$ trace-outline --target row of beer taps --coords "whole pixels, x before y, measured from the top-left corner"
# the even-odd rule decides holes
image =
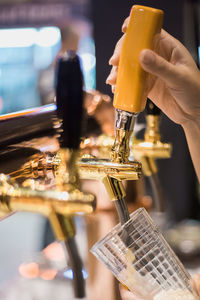
[[[124,199],[126,192],[123,182],[125,180],[138,180],[141,176],[141,168],[140,164],[135,162],[133,165],[128,163],[110,163],[109,156],[114,140],[113,136],[103,134],[95,138],[89,137],[82,139],[79,148],[71,150],[65,147],[60,149],[57,153],[43,152],[36,154],[18,170],[9,174],[9,177],[5,175],[1,174],[0,183],[1,199],[0,206],[1,212],[7,213],[18,211],[36,212],[45,215],[49,220],[57,240],[64,241],[70,258],[71,266],[74,272],[74,288],[76,297],[81,298],[85,297],[85,285],[82,273],[83,264],[81,261],[74,238],[76,233],[72,215],[81,214],[85,215],[95,212],[95,196],[88,193],[81,192],[80,187],[80,179],[90,179],[102,181],[111,200],[115,201],[120,198]],[[161,187],[158,181],[156,159],[169,158],[171,154],[171,144],[162,142],[159,128],[160,112],[150,101],[146,104],[148,108],[146,118],[147,120],[144,140],[139,140],[134,136],[131,137],[130,154],[142,163],[144,175],[151,179],[151,184],[153,191],[154,208],[158,211],[163,210],[163,201]],[[44,190],[41,185],[50,174],[55,180],[55,188],[48,190]],[[54,123],[59,130],[56,129],[56,134],[59,135],[58,131],[63,129],[61,119],[55,118]],[[26,179],[23,183],[23,187],[19,187],[15,181],[21,178]],[[98,93],[101,102],[105,100]],[[94,152],[98,156],[94,157]]]
[[[169,158],[171,154],[171,145],[162,141],[159,128],[160,116],[160,110],[149,100],[147,104],[146,127],[144,140],[138,140],[133,135],[134,120],[137,113],[141,111],[143,106],[142,100],[138,99],[140,108],[135,110],[120,107],[121,99],[116,98],[114,104],[116,111],[116,117],[115,136],[105,135],[97,137],[93,140],[89,137],[81,140],[84,114],[83,108],[84,104],[83,80],[79,58],[74,51],[69,51],[58,59],[56,71],[56,100],[57,110],[54,120],[55,134],[59,142],[60,150],[56,153],[40,153],[35,155],[18,170],[7,175],[1,174],[0,179],[0,212],[6,214],[17,211],[23,211],[39,213],[45,215],[49,220],[57,240],[63,241],[68,253],[73,274],[74,293],[76,298],[84,298],[86,293],[82,269],[83,265],[75,241],[75,227],[72,216],[90,214],[95,211],[96,204],[95,195],[81,191],[81,185],[80,180],[84,179],[101,180],[111,200],[115,204],[121,224],[124,224],[129,218],[129,213],[125,199],[126,193],[123,181],[139,180],[142,175],[142,164],[144,175],[149,177],[152,187],[156,210],[163,210],[163,204],[162,195],[157,173],[156,159]],[[148,18],[151,14],[155,18],[154,27],[149,26],[149,30],[153,32],[151,41],[153,45],[153,38],[162,25],[162,13],[155,10],[143,9]],[[55,179],[54,184],[51,189],[46,190],[36,179],[45,179],[50,172]],[[98,110],[102,103],[106,102],[110,108],[113,104],[99,93],[99,101],[95,102],[91,113],[91,104],[89,115]],[[135,23],[140,16],[141,8],[135,7]],[[17,178],[32,179],[21,185],[16,183]],[[121,80],[116,88],[116,93],[119,97],[119,91],[124,90],[120,86],[124,80]],[[129,161],[130,155],[137,159],[137,161]],[[94,157],[94,149],[99,149]],[[126,38],[130,39],[131,34],[127,34]],[[120,81],[120,67],[118,76]]]

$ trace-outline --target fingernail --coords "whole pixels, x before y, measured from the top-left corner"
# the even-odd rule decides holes
[[[141,53],[141,60],[144,64],[149,65],[154,64],[155,60],[155,54],[152,52],[147,50],[143,50]]]
[[[106,80],[106,83],[110,83],[109,82],[112,78],[112,74],[109,74],[109,75]]]
[[[114,55],[110,58],[109,63],[109,65],[113,65],[112,64],[114,58]]]
[[[116,86],[114,85],[112,85],[112,93],[115,93]]]
[[[108,79],[106,79],[106,84],[110,84],[110,80]]]

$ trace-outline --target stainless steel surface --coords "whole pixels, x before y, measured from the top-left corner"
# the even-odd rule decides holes
[[[135,118],[137,117],[137,114],[133,114],[128,112],[117,109],[116,112],[116,123],[115,128],[120,129],[131,131],[133,131],[134,126],[135,122]]]

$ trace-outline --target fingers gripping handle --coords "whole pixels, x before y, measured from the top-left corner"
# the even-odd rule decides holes
[[[114,101],[114,107],[118,109],[132,113],[138,113],[144,109],[146,103],[147,93],[147,74],[140,65],[139,60],[140,52],[144,49],[155,49],[156,37],[162,28],[163,16],[163,11],[161,10],[143,6],[136,5],[132,7],[129,24],[127,30],[121,52],[116,87]]]

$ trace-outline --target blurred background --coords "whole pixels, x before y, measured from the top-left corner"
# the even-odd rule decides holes
[[[78,53],[81,57],[86,89],[95,89],[95,50],[94,39],[92,35],[92,22],[89,18],[89,3],[85,1],[35,1],[31,3],[31,1],[1,1],[0,32],[0,57],[1,72],[0,95],[1,99],[0,110],[1,114],[9,113],[49,103],[53,101],[54,80],[54,62],[62,46],[62,42],[65,43],[77,35],[78,40]]]
[[[200,0],[179,0],[175,1],[155,0],[142,1],[122,0],[37,0],[33,1],[25,0],[0,0],[0,115],[8,114],[54,102],[55,71],[56,60],[68,44],[74,44],[80,57],[84,78],[84,90],[92,90],[96,89],[112,98],[111,88],[104,83],[110,71],[108,63],[117,41],[121,36],[121,27],[124,20],[129,14],[130,9],[135,3],[163,9],[165,13],[164,24],[164,29],[177,38],[188,48],[199,66],[200,28]],[[182,227],[176,227],[181,225],[188,224],[195,228],[195,257],[199,258],[200,248],[199,220],[200,216],[199,186],[190,157],[184,134],[180,126],[175,124],[162,114],[161,131],[163,139],[173,144],[173,151],[171,159],[158,161],[159,177],[163,190],[167,220],[167,227],[174,229],[173,234],[186,234]],[[21,214],[16,214],[0,223],[1,246],[0,251],[0,288],[2,292],[0,299],[18,299],[13,295],[9,296],[10,292],[8,282],[19,273],[19,265],[25,260],[31,261],[34,253],[41,250],[44,244],[44,238],[46,222],[44,218],[40,216]],[[145,187],[145,195],[152,197],[152,193],[147,181]],[[85,241],[86,237],[82,230],[85,225],[78,219],[80,231]],[[145,124],[145,115],[141,113],[138,120],[139,124]],[[140,130],[138,137],[143,136],[144,132]],[[184,243],[183,250],[187,255],[188,247],[184,248]]]

